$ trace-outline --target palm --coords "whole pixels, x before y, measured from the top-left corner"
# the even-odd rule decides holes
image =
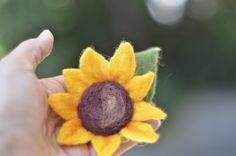
[[[5,123],[0,125],[7,131],[8,135],[16,134],[14,141],[10,139],[17,148],[10,151],[6,148],[7,153],[16,151],[17,155],[35,155],[54,156],[97,156],[91,146],[87,144],[75,146],[61,146],[56,143],[56,135],[59,128],[62,123],[61,119],[49,109],[47,101],[48,96],[57,92],[65,92],[64,80],[62,76],[44,79],[39,80],[34,72],[40,62],[51,52],[53,45],[53,36],[49,31],[45,31],[40,34],[38,38],[28,40],[22,43],[6,57],[0,61],[0,96],[1,94],[0,103],[0,110],[7,110],[1,113],[1,120]],[[137,144],[131,141],[121,145],[121,146],[114,155],[116,156],[121,154]],[[158,122],[151,123],[156,130],[158,127]]]
[[[87,155],[94,156],[96,155],[92,147],[90,146],[85,145],[81,145],[76,147],[64,147],[58,146],[58,145],[55,141],[55,133],[57,130],[58,125],[60,125],[60,120],[53,112],[49,112],[51,113],[48,113],[48,118],[50,122],[47,123],[48,128],[51,130],[51,134],[48,134],[54,137],[48,137],[53,139],[49,141],[55,146],[55,151],[59,152],[58,153],[58,154],[70,156],[78,156],[82,155],[85,156]],[[48,96],[49,95],[58,92],[65,92],[65,88],[64,81],[61,75],[60,77],[48,78],[50,79],[45,79],[41,81]],[[130,141],[126,143],[121,145],[121,146],[118,150],[114,155],[115,156],[117,156],[123,153],[129,149],[135,146],[137,144],[134,142]],[[156,129],[160,126],[159,124],[161,123],[154,121],[150,121],[154,129]]]
[[[50,151],[50,155],[61,156],[84,156],[89,155],[89,147],[88,149],[87,145],[81,145],[70,147],[61,146],[57,144],[55,140],[57,131],[58,131],[58,128],[61,124],[61,119],[55,114],[47,107],[46,120],[45,125],[46,131],[44,131],[44,135],[46,136],[44,144],[45,143],[46,144],[45,146],[49,145],[47,148],[52,151]],[[40,82],[42,89],[44,92],[47,98],[48,95],[58,92],[65,92],[65,89],[63,79],[60,75],[59,77],[57,77],[45,79],[40,80]]]
[[[31,114],[30,118],[34,119],[28,126],[27,132],[32,132],[37,139],[32,146],[34,146],[35,151],[41,153],[38,155],[63,156],[94,156],[96,155],[92,147],[86,144],[82,145],[72,146],[61,146],[57,144],[56,139],[56,135],[62,122],[61,118],[54,113],[54,112],[50,110],[48,106],[47,101],[48,96],[54,93],[61,92],[66,92],[65,88],[64,81],[62,76],[55,77],[38,80],[34,74],[23,77],[22,82],[27,81],[30,87],[25,90],[25,95],[32,97],[23,104],[28,104],[30,105],[25,105],[26,111],[32,111],[36,109],[38,111]],[[127,150],[136,145],[137,144],[131,141],[121,145],[115,155],[119,155],[123,153]],[[156,129],[158,125],[156,122],[152,124]],[[31,104],[35,102],[36,100],[35,105]]]
[[[54,151],[55,155],[64,156],[89,156],[94,156],[96,155],[92,147],[87,145],[80,145],[72,147],[67,147],[59,146],[55,141],[56,133],[58,130],[58,126],[61,125],[61,121],[59,117],[56,114],[49,110],[47,114],[47,119],[46,126],[48,131],[46,135],[48,137],[44,140],[47,140],[50,144]],[[57,76],[59,77],[50,78],[41,80],[42,87],[45,92],[47,96],[54,93],[61,92],[65,92],[65,88],[64,81],[62,76]],[[115,154],[113,154],[117,156],[123,153],[127,150],[131,148],[136,145],[136,143],[131,141],[130,141],[122,145],[121,145],[121,146]],[[155,129],[159,128],[158,127],[158,123],[157,122],[153,122],[152,124]]]

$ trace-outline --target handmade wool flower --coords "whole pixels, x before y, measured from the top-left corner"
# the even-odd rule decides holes
[[[162,120],[166,118],[166,114],[158,108],[143,100],[147,95],[152,85],[155,76],[153,72],[148,72],[143,75],[134,76],[136,65],[136,61],[134,51],[132,45],[127,42],[122,42],[116,51],[113,57],[108,61],[101,55],[96,52],[91,48],[85,49],[80,59],[80,69],[64,69],[63,72],[65,82],[68,93],[57,93],[50,96],[48,100],[50,106],[65,122],[61,128],[57,137],[58,144],[71,145],[83,144],[91,142],[98,156],[110,156],[117,150],[121,143],[122,138],[124,138],[138,142],[149,143],[153,143],[157,141],[159,137],[155,132],[150,124],[147,123],[148,120]]]

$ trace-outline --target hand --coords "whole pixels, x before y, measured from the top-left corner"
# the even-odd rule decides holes
[[[58,92],[64,92],[66,91],[63,78],[62,76],[52,77],[54,78],[38,79],[35,74],[35,70],[40,63],[50,54],[53,47],[53,36],[48,30],[44,30],[37,38],[28,40],[22,43],[7,56],[1,60],[0,65],[0,139],[0,156],[6,156],[14,155],[21,156],[69,156],[94,156],[96,155],[90,144],[74,146],[62,146],[57,144],[55,140],[58,128],[61,124],[61,119],[49,109],[47,99],[49,95]],[[122,145],[115,155],[120,155],[137,144],[133,142],[129,142]],[[156,122],[152,124],[156,129],[159,125]]]

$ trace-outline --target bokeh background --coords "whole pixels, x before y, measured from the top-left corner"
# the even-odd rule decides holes
[[[58,75],[64,67],[77,67],[81,51],[88,46],[96,47],[96,50],[108,57],[112,55],[120,41],[125,40],[132,42],[137,52],[157,45],[163,49],[159,65],[158,90],[154,100],[157,105],[169,113],[168,119],[160,129],[161,138],[159,143],[147,146],[141,145],[123,155],[128,156],[236,156],[236,34],[236,0],[230,0],[0,0],[0,55],[4,56],[23,40],[37,36],[43,29],[47,28],[51,30],[55,37],[55,45],[52,55],[41,64],[37,72],[39,77],[46,77]]]

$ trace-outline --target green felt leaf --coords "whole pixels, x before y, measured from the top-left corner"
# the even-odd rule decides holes
[[[135,75],[142,75],[148,72],[148,71],[152,71],[156,75],[152,86],[148,94],[145,98],[145,101],[152,101],[153,98],[155,94],[157,85],[157,76],[158,68],[159,56],[159,52],[162,50],[158,47],[154,47],[143,51],[139,52],[136,53],[136,61],[137,65]]]

